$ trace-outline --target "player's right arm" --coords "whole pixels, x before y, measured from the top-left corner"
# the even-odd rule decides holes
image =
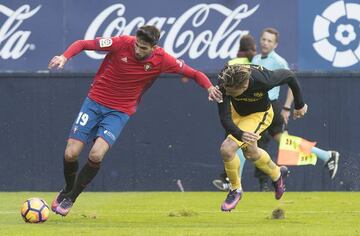
[[[116,44],[120,42],[122,37],[114,37],[110,38],[97,38],[93,40],[78,40],[71,44],[65,51],[62,55],[58,55],[53,57],[50,61],[48,66],[49,70],[53,68],[62,69],[68,60],[84,50],[110,51],[116,48]]]
[[[232,119],[231,112],[230,97],[225,95],[224,94],[227,93],[223,90],[220,91],[223,93],[223,102],[222,103],[218,103],[218,110],[221,123],[227,134],[230,134],[238,140],[242,141],[246,143],[251,143],[257,141],[259,137],[258,134],[241,130],[241,129],[236,126]]]
[[[162,68],[162,72],[165,73],[175,73],[180,74],[187,78],[193,78],[196,82],[197,84],[206,89],[208,93],[208,97],[209,101],[223,102],[222,101],[221,99],[222,95],[220,91],[217,87],[213,86],[211,82],[207,76],[203,73],[185,64],[184,61],[177,59],[169,54],[165,52],[164,54],[164,58]]]
[[[230,97],[225,95],[226,91],[222,89],[219,90],[223,93],[222,103],[218,103],[218,111],[221,123],[227,134],[229,134],[233,135],[236,139],[240,140],[242,139],[243,131],[236,126],[232,119],[231,114],[231,104]]]

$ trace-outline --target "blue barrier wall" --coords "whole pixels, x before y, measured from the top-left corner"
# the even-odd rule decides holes
[[[211,182],[223,168],[218,151],[223,138],[223,131],[218,120],[216,105],[207,101],[207,93],[191,82],[183,83],[176,77],[161,77],[145,95],[137,113],[133,116],[117,142],[106,157],[101,170],[89,189],[93,190],[112,191],[177,190],[176,180],[181,179],[186,190],[214,190]],[[68,132],[90,85],[92,75],[58,75],[38,74],[32,75],[26,74],[8,75],[0,77],[0,161],[0,191],[36,190],[56,191],[63,185],[62,168],[62,157]],[[318,146],[327,149],[336,149],[342,153],[339,174],[335,181],[330,182],[328,174],[322,165],[291,168],[292,173],[287,189],[296,191],[331,190],[360,190],[359,153],[360,134],[358,126],[358,118],[360,114],[358,89],[360,85],[359,74],[313,74],[299,73],[306,100],[309,105],[309,113],[304,119],[290,122],[291,133],[318,142]],[[257,184],[253,176],[253,167],[247,162],[243,181],[246,190],[257,190]],[[79,159],[84,163],[87,151]],[[275,154],[274,147],[271,152]]]

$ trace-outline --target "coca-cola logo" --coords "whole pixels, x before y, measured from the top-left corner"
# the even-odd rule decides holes
[[[161,37],[165,37],[163,46],[166,51],[176,57],[180,57],[186,54],[190,59],[195,59],[205,54],[211,59],[219,58],[223,59],[236,56],[238,49],[238,45],[240,38],[244,35],[249,33],[249,30],[241,30],[239,26],[242,20],[254,14],[259,7],[259,4],[250,9],[247,4],[242,4],[232,10],[220,4],[198,4],[193,6],[177,17],[153,17],[146,21],[144,17],[139,16],[129,21],[124,17],[126,9],[125,5],[121,4],[113,4],[105,9],[96,16],[89,26],[85,34],[85,39],[93,39],[98,36],[107,37],[132,34],[137,28],[145,24],[156,25],[161,31]],[[220,20],[218,18],[218,25],[206,25],[206,21],[209,20],[211,13],[213,17],[216,13],[224,18]],[[86,51],[86,54],[93,59],[102,59],[105,55],[94,51]],[[111,22],[107,25],[103,25],[105,22]],[[104,31],[99,33],[100,29],[104,29]],[[189,23],[192,27],[186,27]]]
[[[0,4],[0,14],[5,15],[7,18],[4,23],[0,27],[0,57],[3,59],[18,59],[30,49],[36,47],[32,44],[28,43],[28,40],[32,31],[20,30],[20,27],[24,21],[30,18],[38,12],[41,7],[41,4],[32,10],[29,5],[22,5],[17,10],[13,10],[5,6]]]

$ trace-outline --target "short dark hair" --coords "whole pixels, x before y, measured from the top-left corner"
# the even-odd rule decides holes
[[[253,36],[249,34],[242,36],[240,40],[240,42],[239,51],[246,52],[250,50],[254,50],[253,49],[256,44],[256,42]]]
[[[218,76],[220,86],[223,87],[227,87],[231,88],[234,87],[238,87],[240,86],[250,78],[251,70],[251,68],[247,65],[235,64],[233,65],[226,65],[221,71]]]
[[[253,36],[249,34],[248,34],[241,37],[240,42],[239,50],[237,54],[237,57],[247,57],[250,62],[255,55],[256,53],[256,42]]]
[[[148,25],[144,25],[138,29],[136,33],[136,37],[143,41],[148,43],[152,45],[153,46],[157,44],[159,40],[160,36],[160,31],[154,26]]]
[[[264,29],[263,28],[261,35],[261,36],[265,33],[263,32],[267,32],[275,35],[276,39],[276,42],[279,42],[280,35],[278,30],[274,28],[269,27]]]

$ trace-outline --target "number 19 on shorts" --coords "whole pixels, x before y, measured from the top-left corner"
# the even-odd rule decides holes
[[[85,126],[87,123],[89,119],[89,115],[85,113],[81,112],[80,112],[77,118],[76,123],[76,124],[80,124],[81,126]]]

